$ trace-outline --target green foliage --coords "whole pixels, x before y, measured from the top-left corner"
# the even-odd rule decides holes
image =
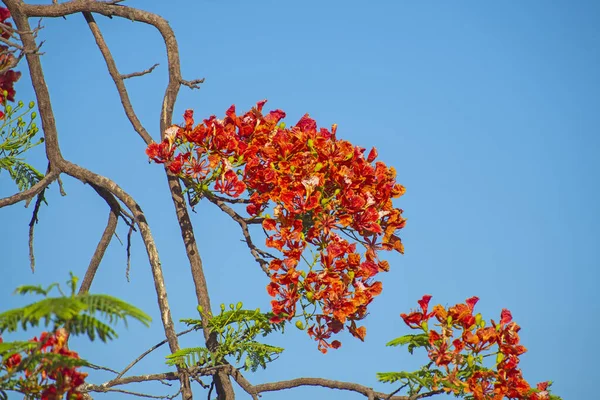
[[[400,382],[403,387],[407,388],[408,395],[411,396],[416,395],[423,390],[428,391],[432,391],[434,384],[433,380],[436,374],[440,373],[440,371],[433,369],[429,369],[425,366],[419,370],[412,372],[389,372],[377,373],[377,378],[380,382],[391,383]]]
[[[34,121],[36,117],[36,112],[32,110],[36,105],[31,101],[26,110],[23,101],[19,101],[15,108],[10,105],[4,104],[5,114],[0,126],[0,172],[6,169],[20,191],[26,190],[42,179],[44,175],[32,166],[24,161],[21,156],[28,150],[43,142],[43,138],[34,139],[39,130]],[[24,117],[29,114],[29,122],[26,122]]]
[[[71,290],[71,296],[48,297],[54,287],[62,294],[60,287],[56,282],[45,288],[38,286],[22,286],[16,289],[17,294],[35,294],[44,296],[44,299],[26,306],[0,313],[0,334],[6,331],[13,332],[20,328],[24,330],[38,326],[42,321],[46,328],[52,323],[51,329],[55,330],[60,327],[64,327],[73,335],[87,334],[91,341],[97,337],[104,342],[116,338],[117,334],[109,325],[101,321],[97,316],[105,320],[110,324],[115,325],[119,320],[127,324],[127,318],[135,319],[148,326],[151,320],[149,316],[132,305],[108,295],[98,294],[76,294],[77,278],[71,274],[71,278],[67,283]]]
[[[380,382],[391,383],[400,382],[404,388],[407,388],[409,396],[416,395],[424,389],[428,391],[432,390],[433,386],[433,380],[434,376],[441,372],[435,369],[430,369],[429,365],[417,371],[411,372],[389,372],[377,373],[377,378]],[[426,347],[429,343],[429,336],[425,333],[419,334],[411,334],[398,337],[387,343],[386,346],[407,346],[410,353],[413,354],[415,348],[422,347]]]
[[[66,340],[67,334],[72,335],[87,334],[91,341],[97,337],[104,342],[118,336],[111,326],[120,321],[126,322],[131,318],[137,320],[147,326],[152,319],[140,310],[120,300],[107,295],[83,294],[76,294],[78,279],[72,273],[67,283],[71,294],[65,295],[57,282],[46,287],[29,285],[18,287],[15,292],[22,295],[34,295],[43,296],[43,299],[23,307],[0,313],[0,400],[8,398],[7,391],[15,391],[25,394],[26,399],[39,398],[43,386],[38,381],[39,374],[66,368],[71,369],[83,366],[89,366],[88,362],[61,347],[59,351],[50,351],[45,347],[50,337],[56,340],[58,329],[64,327],[62,340]],[[37,326],[42,323],[47,327],[51,325],[49,332],[41,335],[39,340],[3,342],[1,335],[5,332],[12,332]],[[62,295],[58,297],[49,296],[54,289]],[[50,346],[55,346],[57,342],[53,342]],[[61,378],[53,378],[59,382]]]
[[[259,366],[266,369],[266,364],[274,360],[284,349],[255,341],[258,334],[265,336],[275,331],[282,331],[284,323],[274,324],[270,322],[271,313],[261,313],[260,309],[252,310],[243,310],[241,301],[235,307],[232,303],[229,310],[225,311],[225,306],[221,305],[221,313],[209,319],[209,328],[218,335],[219,346],[213,351],[204,347],[186,348],[167,356],[167,364],[172,365],[190,366],[194,365],[209,366],[219,365],[228,357],[232,357],[236,364],[240,364],[244,358],[242,369],[255,371]],[[202,321],[197,319],[186,319],[181,321],[198,329],[202,329]],[[201,315],[203,310],[199,309]]]
[[[412,355],[415,348],[420,347],[424,347],[428,344],[429,336],[425,333],[421,333],[423,334],[406,335],[396,338],[387,343],[386,346],[401,346],[408,345],[408,350]]]

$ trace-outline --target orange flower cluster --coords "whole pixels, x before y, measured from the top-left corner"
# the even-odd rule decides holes
[[[87,374],[78,371],[78,367],[54,367],[49,359],[44,358],[38,363],[21,365],[22,355],[18,353],[5,358],[3,365],[0,369],[4,369],[9,373],[24,372],[24,376],[20,376],[16,390],[29,395],[35,395],[42,400],[56,400],[64,398],[65,394],[69,400],[82,400],[84,395],[75,389],[83,384]],[[75,359],[79,359],[78,353],[68,350],[66,343],[68,336],[67,331],[61,328],[53,333],[43,332],[38,340],[37,336],[31,341],[39,343],[39,348],[29,352],[29,357],[35,353],[51,353],[58,354]]]
[[[519,344],[520,340],[518,333],[520,328],[512,319],[511,311],[503,309],[498,323],[491,321],[491,326],[486,326],[480,314],[473,315],[474,306],[480,300],[476,297],[468,298],[465,303],[456,305],[447,309],[437,304],[430,313],[427,307],[432,296],[426,295],[418,302],[422,310],[400,315],[406,324],[413,329],[422,329],[428,336],[427,348],[429,357],[434,364],[444,370],[446,374],[433,376],[434,390],[441,388],[456,395],[468,394],[475,400],[500,400],[507,398],[525,400],[546,400],[551,398],[548,390],[549,382],[542,382],[534,389],[523,379],[522,372],[518,367],[519,356],[526,352],[526,348]],[[483,363],[484,357],[496,354],[496,364],[495,369],[486,368]],[[429,329],[428,320],[433,317],[437,318],[439,330]],[[461,331],[460,337],[454,338],[454,330]]]
[[[241,117],[236,115],[234,106],[228,109],[223,120],[212,117],[195,126],[191,109],[184,113],[185,125],[168,127],[163,142],[150,144],[147,149],[148,156],[157,163],[165,163],[172,172],[179,175],[189,186],[190,181],[197,192],[218,192],[236,198],[247,192],[247,211],[252,218],[263,218],[262,225],[267,235],[266,246],[277,250],[283,255],[270,261],[271,283],[266,287],[272,298],[273,323],[293,319],[299,303],[302,307],[304,316],[311,322],[307,332],[318,341],[320,350],[325,353],[328,347],[339,348],[339,341],[328,342],[331,335],[347,327],[352,335],[364,340],[366,329],[355,324],[367,315],[367,306],[382,290],[382,284],[373,279],[378,273],[389,269],[389,263],[378,258],[378,250],[404,251],[396,232],[406,224],[401,210],[393,206],[392,199],[402,195],[406,189],[395,181],[396,171],[376,159],[377,153],[374,148],[365,156],[365,149],[336,138],[336,125],[331,130],[320,128],[307,114],[294,127],[288,128],[280,121],[286,116],[282,110],[274,110],[263,116],[264,100]],[[306,269],[300,268],[301,259],[306,263]],[[363,246],[364,252],[357,250],[358,243]],[[307,248],[313,254],[307,257]]]
[[[7,100],[14,101],[15,91],[14,84],[20,77],[22,73],[9,69],[0,74],[0,103],[3,103]],[[14,55],[10,52],[8,47],[0,44],[0,71],[2,71],[12,64],[15,59]],[[11,27],[11,23],[6,20],[10,18],[10,13],[8,9],[0,6],[0,22],[6,26]],[[5,39],[10,39],[12,33],[0,27],[0,36]],[[0,112],[0,119],[4,118],[4,113]]]

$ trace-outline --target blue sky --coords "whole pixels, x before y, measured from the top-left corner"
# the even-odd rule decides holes
[[[342,334],[342,348],[322,356],[307,335],[291,327],[285,335],[270,337],[271,343],[287,348],[282,357],[265,370],[247,376],[252,384],[308,376],[354,381],[392,392],[396,387],[376,383],[376,371],[412,370],[422,364],[426,356],[384,346],[388,340],[408,332],[398,315],[415,307],[423,293],[433,294],[432,304],[452,305],[476,294],[481,298],[477,308],[487,318],[498,318],[501,308],[509,308],[521,329],[522,343],[529,349],[520,363],[529,382],[555,380],[555,392],[567,399],[587,398],[593,389],[600,304],[596,288],[600,280],[599,190],[600,154],[600,6],[594,1],[463,2],[337,1],[137,1],[127,3],[165,16],[177,34],[185,79],[207,78],[200,91],[182,90],[177,104],[176,123],[186,108],[193,108],[197,116],[221,115],[233,103],[242,111],[267,97],[267,108],[285,109],[290,125],[308,111],[322,127],[338,123],[338,136],[364,147],[378,147],[380,159],[396,168],[407,193],[397,203],[409,221],[401,234],[407,254],[388,256],[392,269],[383,277],[384,291],[370,306],[365,344]],[[135,197],[145,211],[161,257],[174,319],[196,317],[195,295],[162,168],[148,164],[143,143],[130,128],[100,55],[81,15],[45,21],[43,63],[51,94],[64,156],[70,160],[109,177]],[[65,176],[65,198],[52,186],[35,233],[37,269],[33,276],[28,265],[27,232],[31,211],[21,204],[1,210],[0,309],[14,308],[28,300],[10,295],[16,285],[65,281],[70,270],[82,277],[106,222],[109,209],[91,188]],[[120,338],[109,345],[77,339],[72,346],[92,362],[118,369],[161,339],[161,327],[149,268],[140,239],[133,239],[131,282],[125,280],[125,248],[113,240],[91,290],[118,296],[147,311],[155,319],[149,330],[136,324],[119,328]],[[237,226],[209,204],[201,203],[193,217],[214,306],[242,301],[247,307],[268,309],[267,281],[241,242]],[[143,70],[157,62],[162,64],[150,75],[126,81],[135,108],[149,132],[157,139],[160,104],[166,81],[166,61],[160,36],[149,27],[127,21],[97,17],[122,73]],[[359,395],[322,389],[295,389],[285,393],[285,398],[359,399]],[[164,371],[165,348],[131,371],[137,374]],[[17,87],[19,100],[34,99],[26,72]],[[16,190],[5,173],[0,175],[0,197]],[[41,147],[31,152],[29,160],[43,170],[45,165]],[[184,338],[184,346],[201,345],[200,336]],[[135,390],[171,394],[160,385]],[[111,376],[94,372],[90,380],[98,384]],[[121,225],[118,234],[124,240],[127,230]],[[264,394],[265,399],[281,398],[279,394]],[[113,394],[96,398],[122,398]]]

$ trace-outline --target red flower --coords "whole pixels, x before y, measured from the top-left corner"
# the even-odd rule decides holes
[[[434,313],[428,313],[428,306],[429,302],[432,297],[431,295],[425,295],[418,302],[421,308],[421,311],[414,311],[409,314],[400,314],[406,324],[413,329],[422,328],[423,322],[427,322]]]
[[[14,354],[6,359],[5,363],[4,363],[6,367],[10,370],[16,367],[20,364],[22,359],[20,354],[16,353],[18,354]]]
[[[237,176],[233,170],[229,170],[223,175],[221,179],[217,180],[215,186],[215,190],[228,195],[232,197],[237,197],[246,189],[246,185],[241,181],[239,180]]]

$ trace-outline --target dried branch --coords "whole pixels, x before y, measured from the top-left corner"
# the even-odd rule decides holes
[[[88,292],[90,288],[98,268],[112,238],[115,233],[121,209],[120,205],[111,193],[100,187],[92,185],[95,191],[106,201],[110,208],[109,216],[107,225],[98,244],[87,269],[79,290],[80,294]]]
[[[204,83],[205,79],[203,78],[199,79],[197,79],[189,81],[181,79],[180,78],[180,83],[190,88],[191,89],[200,89],[200,84],[203,83]]]
[[[59,175],[58,171],[51,170],[38,182],[30,188],[26,190],[4,198],[0,198],[0,208],[18,203],[18,202],[30,200],[41,192],[50,185],[53,181],[57,179]]]
[[[29,239],[28,241],[29,251],[30,267],[33,273],[35,271],[35,264],[34,247],[33,243],[34,239],[34,227],[38,222],[38,214],[42,201],[45,201],[44,195],[46,188],[45,188],[38,194],[32,215],[29,225],[29,234],[28,232]]]
[[[212,196],[215,199],[222,201],[226,203],[235,204],[249,204],[252,202],[248,199],[240,198],[229,198],[218,195],[217,195],[213,193]]]
[[[130,280],[131,258],[131,240],[133,231],[135,230],[134,225],[130,225],[127,236],[126,257],[127,255],[126,272],[126,278],[129,283]]]
[[[131,103],[124,81],[128,76],[120,74],[113,57],[93,16],[90,12],[82,12],[95,39],[97,45],[103,56],[110,75],[117,88],[118,93],[124,110],[126,115],[134,129],[147,144],[151,143],[152,139],[150,135],[143,126],[136,114]],[[149,74],[158,64],[156,64],[148,70]]]
[[[207,192],[203,194],[209,201],[217,206],[239,224],[247,245],[256,261],[267,276],[271,276],[268,268],[269,264],[263,257],[268,257],[275,258],[275,257],[255,246],[252,240],[248,227],[247,221],[237,213],[222,200],[220,200],[211,193]]]
[[[4,43],[10,47],[12,47],[20,50],[24,50],[24,48],[20,45],[17,43],[11,41],[1,36],[0,37],[0,42]]]
[[[125,79],[129,79],[129,78],[142,76],[150,73],[160,64],[156,63],[154,65],[147,69],[143,71],[138,72],[134,72],[129,74],[120,75],[120,78],[124,80]]]
[[[124,369],[118,374],[115,380],[120,378],[136,364],[140,361],[146,356],[153,351],[167,343],[167,340],[163,340],[150,348],[143,353],[135,359]],[[181,332],[177,333],[177,337],[184,335],[198,329],[195,327],[192,328],[188,329]]]
[[[255,399],[260,393],[284,390],[302,386],[316,386],[333,389],[351,391],[362,394],[370,400],[380,399],[397,400],[415,400],[421,398],[430,397],[437,394],[443,393],[443,389],[412,396],[399,396],[391,395],[376,391],[371,388],[356,383],[320,378],[303,378],[253,385],[243,376],[239,370],[229,364],[222,367],[243,389]]]
[[[36,96],[46,142],[46,155],[52,167],[56,167],[57,172],[62,172],[83,182],[93,184],[108,191],[121,201],[132,212],[144,243],[152,271],[162,323],[172,353],[180,349],[175,331],[168,302],[161,264],[152,235],[144,214],[135,200],[115,183],[109,179],[70,162],[64,159],[60,150],[56,125],[49,94],[38,53],[27,52],[26,57],[32,82]],[[21,31],[31,31],[28,18],[34,16],[32,12],[28,12],[40,7],[24,4],[21,0],[3,0],[12,16],[16,26]],[[92,8],[96,7],[119,10],[123,8],[101,3],[86,1],[81,1],[41,7],[55,10],[65,7],[79,7],[84,6]],[[35,39],[31,33],[22,33],[20,37],[25,49],[32,50],[36,48]],[[185,386],[184,399],[192,398],[188,380],[184,373],[180,371],[181,383]]]

